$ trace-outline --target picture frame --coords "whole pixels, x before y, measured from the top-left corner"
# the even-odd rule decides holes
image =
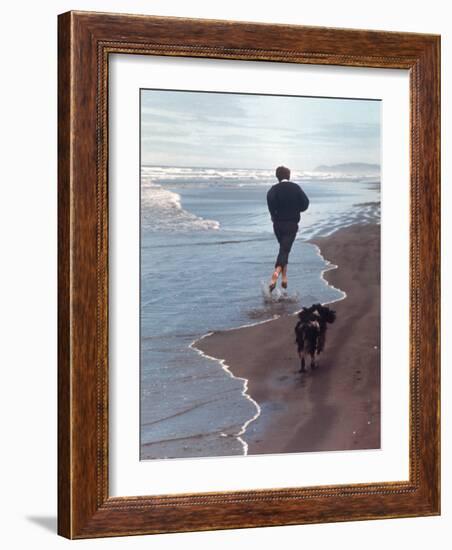
[[[436,35],[162,17],[82,12],[72,11],[58,16],[58,427],[58,533],[70,539],[157,533],[436,515],[440,514],[440,88],[440,37]],[[109,455],[109,325],[108,308],[109,286],[108,251],[109,234],[108,185],[108,101],[109,56],[113,54],[173,56],[409,70],[410,80],[410,365],[409,480],[371,483],[141,496],[109,496]]]

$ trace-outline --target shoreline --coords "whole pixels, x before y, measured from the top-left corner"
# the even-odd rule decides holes
[[[252,402],[256,409],[255,415],[242,424],[240,431],[233,435],[241,444],[243,448],[245,457],[248,453],[248,443],[241,437],[246,431],[248,425],[257,419],[261,413],[261,406],[248,394],[248,379],[236,376],[234,374],[224,360],[220,360],[205,353],[194,344],[214,334],[213,332],[204,335],[191,343],[189,347],[194,350],[202,356],[211,360],[219,362],[223,370],[229,374],[233,378],[243,380],[244,384],[242,391],[242,395],[247,399]]]
[[[255,416],[247,421],[236,436],[244,444],[244,454],[346,450],[380,448],[380,339],[379,325],[380,301],[379,268],[380,226],[376,224],[355,224],[338,230],[326,237],[319,237],[308,241],[329,264],[320,275],[328,284],[343,292],[344,296],[328,303],[337,311],[337,321],[328,327],[326,349],[320,356],[320,368],[303,374],[298,373],[299,361],[294,340],[295,313],[236,328],[206,334],[191,344],[192,349],[218,362],[232,377],[244,379],[243,395],[255,403],[258,410]]]
[[[305,242],[312,245],[316,248],[317,253],[328,265],[321,272],[320,278],[324,280],[328,286],[342,293],[342,296],[334,300],[322,303],[321,305],[330,305],[341,301],[347,298],[347,294],[344,290],[333,285],[325,276],[325,274],[338,268],[339,266],[333,263],[329,260],[323,255],[319,245],[315,243],[315,239],[313,239]],[[293,315],[295,315],[299,312],[297,312]],[[324,238],[329,238],[327,237],[321,237]]]

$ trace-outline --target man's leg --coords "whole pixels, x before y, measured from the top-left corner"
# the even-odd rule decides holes
[[[272,290],[274,287],[282,270],[282,266],[278,264],[279,255],[279,253],[275,263],[275,269],[273,273],[271,278],[270,289]],[[280,229],[280,226],[276,221],[273,225],[274,233],[280,246],[280,251],[281,249],[281,241],[282,233]]]
[[[282,270],[281,266],[277,266],[272,275],[271,280],[271,284],[272,286],[275,285]]]
[[[281,266],[281,270],[283,271],[285,267],[287,274],[287,267],[289,254],[296,236],[297,230],[297,224],[288,224],[284,231],[281,235],[279,242],[280,242],[280,249],[277,260],[277,265]]]
[[[281,281],[284,288],[288,287],[287,286],[288,281],[287,276],[287,272],[288,264],[287,264],[283,267],[282,272],[282,281]]]
[[[274,223],[274,232],[280,245],[279,252],[275,264],[275,270],[272,277],[271,284],[274,287],[281,272],[283,275],[283,286],[287,287],[287,271],[288,257],[298,229],[298,224],[289,222]]]

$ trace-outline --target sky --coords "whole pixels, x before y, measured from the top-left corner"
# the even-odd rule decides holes
[[[319,165],[331,165],[352,162],[380,164],[380,101],[222,93],[155,90],[141,90],[141,142],[142,164],[187,167],[242,168],[271,169],[279,165],[285,165],[297,170],[313,170]]]

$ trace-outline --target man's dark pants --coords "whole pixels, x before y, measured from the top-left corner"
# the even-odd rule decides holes
[[[298,223],[291,221],[277,221],[273,223],[274,232],[280,246],[279,253],[276,260],[275,268],[279,266],[282,268],[288,263],[288,258],[290,251],[298,230]]]

